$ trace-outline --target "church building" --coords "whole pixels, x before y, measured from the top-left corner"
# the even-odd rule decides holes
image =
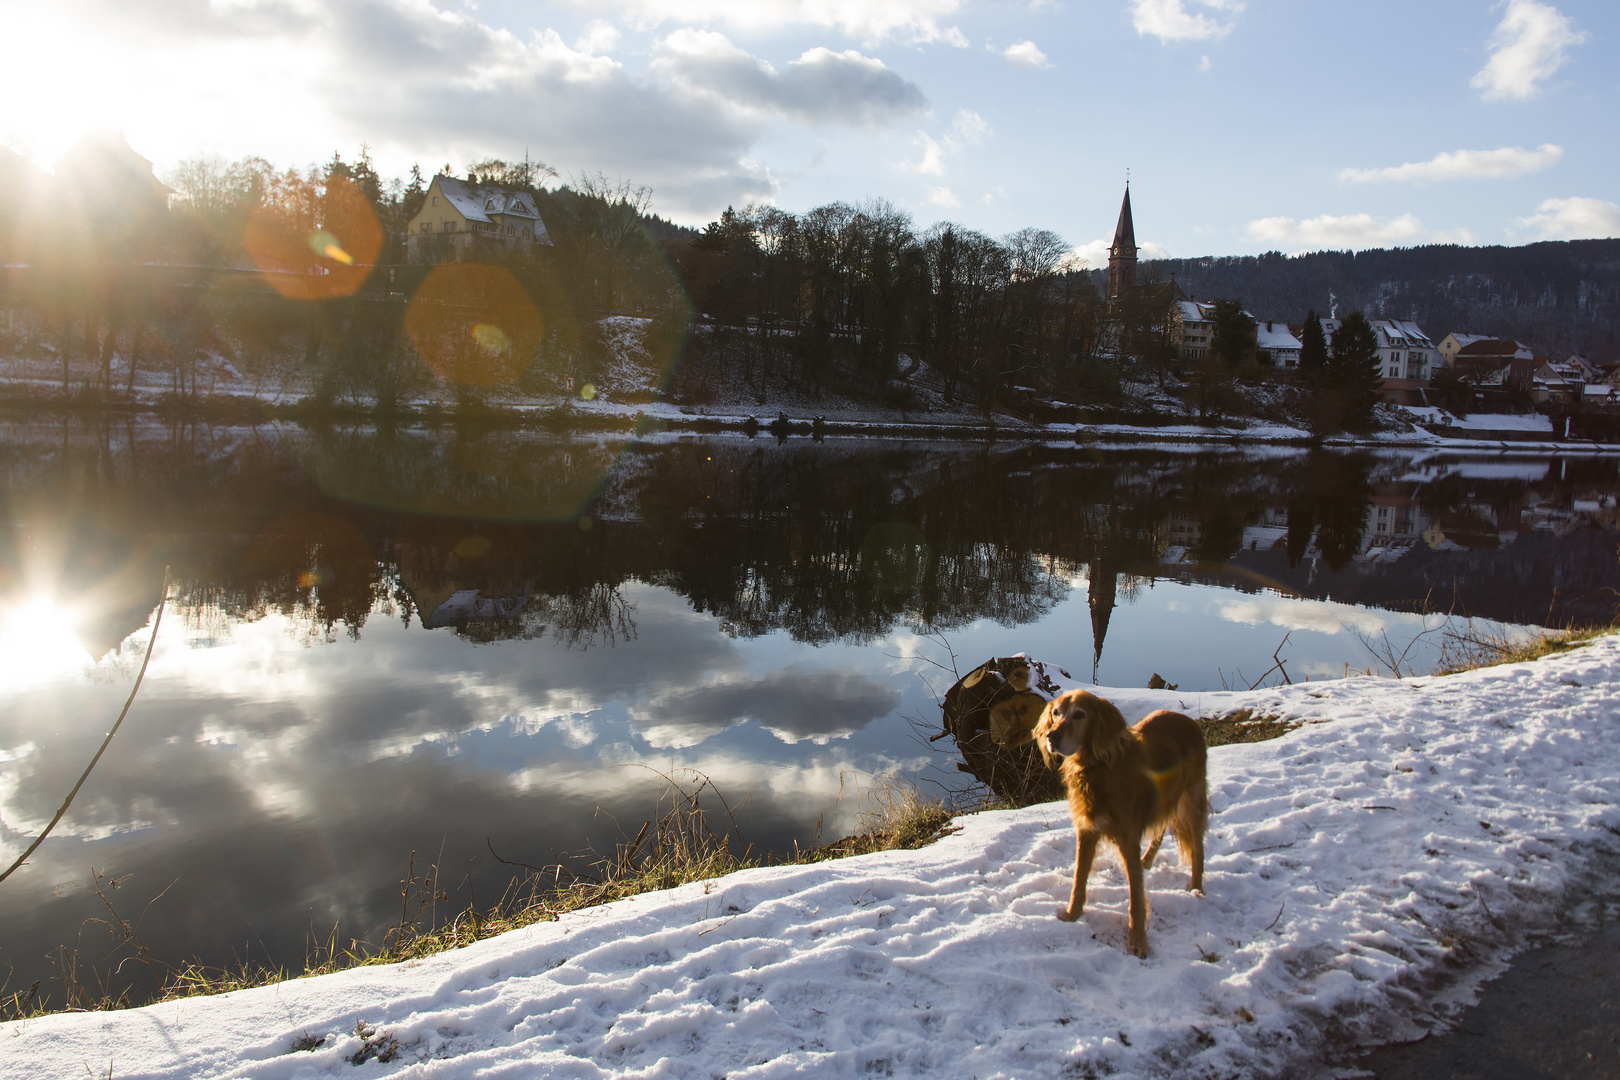
[[[1130,191],[1127,184],[1109,253],[1101,343],[1106,351],[1139,358],[1148,353],[1157,354],[1159,359],[1180,356],[1182,332],[1177,302],[1187,299],[1174,281],[1137,283],[1139,247],[1136,243]]]
[[[1135,240],[1129,188],[1127,184],[1108,260],[1108,276],[1106,296],[1111,305],[1121,299],[1127,292],[1135,287],[1138,249]]]

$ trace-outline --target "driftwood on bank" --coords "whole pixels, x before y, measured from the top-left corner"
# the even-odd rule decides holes
[[[942,704],[943,733],[953,737],[963,758],[957,768],[976,777],[1002,799],[1015,806],[1062,798],[1063,788],[1057,771],[1047,767],[1032,740],[1031,733],[1049,697],[1060,689],[1048,675],[1046,664],[1021,656],[993,658],[963,676],[946,692]]]

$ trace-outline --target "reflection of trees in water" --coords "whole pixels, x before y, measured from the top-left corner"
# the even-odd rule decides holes
[[[148,617],[153,584],[170,563],[196,639],[220,638],[230,622],[284,614],[312,641],[359,635],[367,619],[382,612],[479,641],[546,636],[572,647],[609,646],[636,636],[634,612],[623,587],[634,580],[672,589],[740,638],[783,631],[804,642],[870,641],[894,630],[953,629],[986,617],[1007,626],[1038,620],[1071,595],[1071,581],[1088,576],[1094,647],[1101,646],[1114,605],[1155,575],[1172,544],[1211,569],[1238,559],[1248,527],[1264,520],[1292,568],[1314,552],[1330,572],[1347,567],[1363,542],[1375,475],[1400,476],[1404,462],[1319,450],[1254,461],[1236,453],[1103,452],[1074,447],[772,443],[734,439],[652,445],[570,440],[512,431],[273,431],[192,427],[72,429],[21,423],[0,450],[5,507],[64,555],[57,572],[76,594],[87,579],[128,580],[128,603],[107,601],[108,640],[114,644]],[[1534,483],[1459,478],[1415,487],[1416,497],[1459,528],[1479,514],[1516,515]],[[1605,474],[1539,482],[1544,494],[1617,486],[1612,463]],[[0,590],[12,593],[23,555],[12,536]],[[1431,579],[1459,561],[1442,553],[1428,560]],[[1480,522],[1481,543],[1496,540],[1495,525]]]
[[[583,650],[593,647],[611,647],[636,639],[635,605],[626,599],[620,586],[598,580],[575,593],[556,595],[532,594],[525,597],[520,614],[509,618],[472,618],[454,623],[456,634],[476,642],[488,642],[507,639],[539,640],[547,637],[567,648]]]

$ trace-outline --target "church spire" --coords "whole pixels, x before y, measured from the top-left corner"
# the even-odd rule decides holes
[[[1138,248],[1135,239],[1129,188],[1127,183],[1113,242],[1109,252],[1107,298],[1112,301],[1118,299],[1135,284]]]

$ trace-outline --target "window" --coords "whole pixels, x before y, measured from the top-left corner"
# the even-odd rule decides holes
[[[434,196],[432,200],[432,205],[436,207],[439,205],[439,196]]]
[[[428,221],[423,221],[420,226],[420,233],[425,234],[430,234],[432,230],[432,224]]]
[[[444,227],[444,232],[456,232],[456,221],[446,221]]]
[[[522,236],[525,240],[530,238],[530,230],[525,227],[522,231]]]

